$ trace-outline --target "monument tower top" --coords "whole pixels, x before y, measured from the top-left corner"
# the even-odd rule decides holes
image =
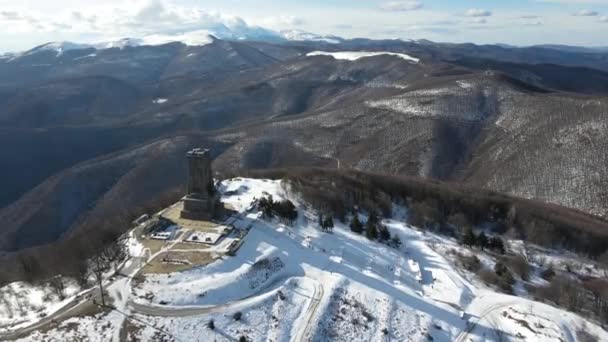
[[[215,188],[213,177],[211,162],[211,155],[209,149],[196,148],[187,152],[188,166],[188,192],[186,196],[182,198],[183,206],[181,217],[186,219],[197,220],[208,220],[215,216],[217,208],[220,206],[219,195]]]
[[[210,151],[207,149],[197,148],[188,152],[187,155],[189,167],[188,168],[189,173],[188,176],[188,195],[195,198],[208,198],[214,191],[213,177],[212,173]]]

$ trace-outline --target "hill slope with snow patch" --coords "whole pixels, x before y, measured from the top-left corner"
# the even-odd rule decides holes
[[[381,221],[393,237],[398,236],[403,243],[397,247],[371,240],[350,230],[344,223],[336,222],[332,233],[322,232],[318,222],[318,213],[300,198],[286,182],[238,178],[222,182],[219,188],[223,202],[237,212],[228,219],[236,229],[247,233],[242,246],[233,257],[225,256],[206,266],[170,274],[148,275],[131,288],[117,285],[110,292],[129,318],[121,323],[130,327],[126,333],[132,338],[146,340],[163,337],[178,340],[231,341],[244,336],[249,341],[419,341],[423,340],[444,341],[578,341],[577,332],[584,330],[602,340],[608,339],[608,332],[576,315],[529,299],[501,294],[469,278],[448,259],[445,250],[458,247],[454,240],[423,231],[404,223],[408,211],[395,205],[393,217]],[[78,330],[95,336],[83,336],[95,340],[112,339],[120,323],[113,314],[100,314],[97,322],[86,319],[71,319],[56,329],[33,335],[26,340],[75,338],[73,329],[65,329],[66,324],[82,326]],[[265,218],[255,205],[257,199],[269,196],[278,201],[288,200],[295,204],[299,216],[291,225],[274,218]],[[369,218],[363,213],[357,213],[363,223]],[[107,319],[109,330],[100,328]]]

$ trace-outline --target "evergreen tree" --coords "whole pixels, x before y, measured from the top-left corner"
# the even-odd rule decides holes
[[[263,212],[263,216],[267,218],[271,218],[274,216],[273,213],[274,202],[271,194],[267,197],[263,197],[259,199],[258,205],[259,209]]]
[[[384,225],[380,224],[379,227],[379,240],[382,241],[388,241],[391,239],[391,235],[388,229]]]
[[[363,232],[363,227],[360,221],[357,214],[355,214],[352,219],[350,223],[350,225],[351,231],[359,234]]]
[[[398,235],[395,235],[391,240],[390,244],[394,247],[399,249],[402,244],[401,240]]]
[[[505,254],[505,248],[503,240],[499,237],[493,237],[489,240],[488,244],[488,248],[492,250],[501,254]]]
[[[377,239],[379,234],[378,231],[377,227],[377,223],[372,220],[372,216],[370,214],[370,220],[369,218],[366,224],[366,237],[371,240],[375,240]]]
[[[483,251],[488,245],[488,239],[484,232],[482,231],[479,235],[476,240],[477,244],[481,249]]]
[[[322,214],[319,214],[318,220],[318,224],[322,229],[323,231],[324,229],[324,219]]]
[[[274,202],[272,209],[279,217],[291,223],[293,223],[297,219],[298,215],[297,209],[293,203],[289,200],[284,200],[279,202]]]
[[[471,246],[475,245],[476,239],[476,237],[471,227],[469,226],[465,226],[464,229],[462,237],[462,243],[467,246],[471,247]]]
[[[323,222],[323,227],[324,231],[330,232],[333,230],[334,226],[333,217],[331,216],[327,216]]]
[[[379,220],[377,215],[375,211],[371,211],[367,222],[371,222],[373,224],[378,224],[379,222]]]

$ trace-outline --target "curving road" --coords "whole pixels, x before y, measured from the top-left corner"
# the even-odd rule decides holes
[[[168,317],[180,317],[195,316],[222,312],[238,306],[252,298],[259,296],[265,293],[272,292],[281,287],[277,284],[281,284],[291,278],[291,275],[278,278],[259,291],[242,299],[229,303],[211,306],[191,307],[166,307],[146,305],[133,302],[128,303],[133,312],[149,316]],[[297,331],[295,335],[289,340],[299,342],[312,340],[315,324],[315,316],[324,293],[324,289],[321,283],[309,277],[308,279],[314,280],[314,292],[311,297],[311,300],[304,314],[305,326]],[[268,288],[274,288],[269,291]]]
[[[260,295],[271,292],[278,289],[281,286],[277,286],[293,276],[284,276],[278,277],[258,290],[254,293],[241,299],[232,302],[215,305],[178,307],[174,306],[162,306],[141,304],[131,301],[128,304],[134,312],[141,314],[150,316],[169,317],[182,317],[202,315],[217,312],[231,308]]]
[[[25,337],[40,329],[42,329],[72,317],[81,309],[85,308],[88,305],[94,305],[93,302],[100,299],[100,294],[97,287],[95,287],[82,292],[77,296],[57,311],[29,326],[6,333],[0,333],[0,341],[7,341],[14,340]],[[130,258],[132,262],[127,265],[126,261],[119,273],[119,277],[125,274],[130,274],[141,267],[142,262],[140,258]],[[104,289],[111,285],[114,281],[106,281],[104,284]]]

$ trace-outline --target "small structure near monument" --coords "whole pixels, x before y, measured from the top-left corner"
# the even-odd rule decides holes
[[[187,157],[189,165],[188,172],[188,194],[182,198],[183,208],[180,215],[182,219],[204,221],[212,219],[220,206],[219,194],[215,188],[212,171],[210,152],[208,149],[197,148],[187,153]]]

